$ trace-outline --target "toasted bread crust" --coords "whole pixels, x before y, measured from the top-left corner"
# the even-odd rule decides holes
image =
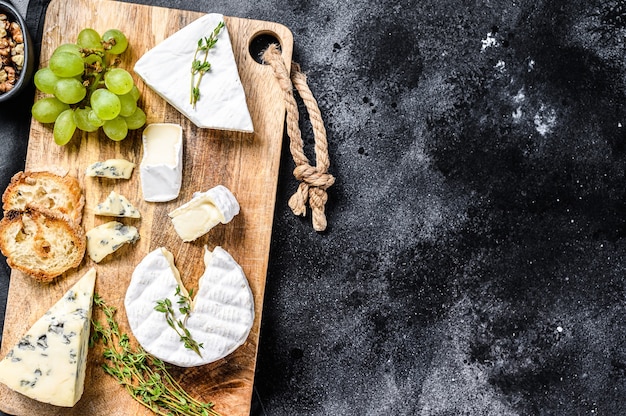
[[[10,267],[23,272],[42,282],[49,282],[69,269],[78,266],[83,259],[86,247],[86,241],[84,231],[66,216],[51,210],[28,208],[23,211],[13,210],[5,212],[5,216],[0,222],[0,250],[7,258],[7,262]]]
[[[3,210],[7,211],[16,210],[20,211],[25,210],[28,206],[41,210],[50,210],[57,211],[67,216],[77,224],[81,223],[85,199],[77,179],[69,175],[60,176],[49,171],[35,172],[19,172],[13,176],[9,185],[2,196]]]

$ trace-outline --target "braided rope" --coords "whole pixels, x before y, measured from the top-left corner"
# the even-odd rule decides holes
[[[300,182],[297,190],[289,200],[289,205],[295,215],[305,216],[307,201],[311,209],[313,228],[317,231],[324,231],[327,226],[325,207],[328,197],[326,190],[335,183],[335,178],[327,172],[330,165],[326,132],[318,105],[306,81],[306,76],[302,72],[298,64],[292,63],[290,77],[277,45],[271,44],[263,54],[263,60],[271,66],[283,92],[286,108],[287,132],[290,139],[290,151],[296,166],[293,173],[295,178]],[[316,166],[312,166],[304,152],[304,145],[299,127],[299,113],[293,90],[295,86],[307,110],[312,127],[315,141],[315,148]]]

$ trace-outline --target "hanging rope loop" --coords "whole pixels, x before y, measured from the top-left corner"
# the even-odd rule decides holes
[[[309,88],[304,74],[297,63],[292,63],[290,76],[277,44],[271,44],[263,54],[263,60],[271,66],[283,92],[286,108],[287,132],[290,139],[290,151],[296,167],[293,172],[294,176],[300,183],[297,190],[290,199],[288,204],[295,215],[306,216],[307,202],[311,208],[313,228],[317,231],[324,231],[327,227],[327,221],[325,213],[325,205],[328,199],[326,190],[335,183],[335,178],[328,171],[330,164],[326,131],[317,102]],[[315,166],[311,165],[304,152],[304,145],[299,127],[299,113],[293,90],[296,89],[306,108],[312,126],[315,142]]]

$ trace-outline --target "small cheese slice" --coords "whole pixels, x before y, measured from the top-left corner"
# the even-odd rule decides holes
[[[208,52],[208,61],[211,65],[210,70],[205,73],[200,82],[200,96],[194,108],[190,101],[191,91],[191,67],[199,40],[210,36],[216,26],[224,20],[224,15],[212,13],[201,17],[164,40],[146,53],[135,63],[134,70],[148,86],[200,128],[253,132],[252,120],[248,109],[244,90],[239,75],[227,26],[222,29],[217,38],[216,45]]]
[[[163,202],[172,200],[178,197],[182,181],[183,157],[183,143],[182,128],[179,124],[167,123],[155,123],[147,126],[142,133],[143,155],[140,167],[141,184],[144,200],[152,202]]]
[[[174,226],[175,230],[182,240],[186,242],[193,241],[205,234],[220,223],[226,224],[232,220],[234,216],[239,213],[240,207],[236,198],[229,189],[222,185],[219,185],[204,192],[198,192],[194,194],[192,199],[174,210],[168,214],[171,219]]]
[[[178,334],[167,324],[164,313],[155,311],[156,302],[168,298],[173,305],[177,305],[176,287],[180,287],[182,293],[187,294],[173,260],[173,255],[165,248],[158,248],[148,254],[138,265],[134,271],[125,298],[125,308],[131,329],[137,340],[146,351],[166,362],[182,367],[189,367],[207,364],[225,357],[234,351],[246,341],[254,320],[254,300],[248,281],[241,267],[226,250],[218,246],[211,252],[205,247],[204,261],[205,270],[198,283],[198,290],[192,302],[192,309],[185,322],[185,326],[189,331],[193,340],[204,346],[199,349],[201,355],[185,347]],[[182,321],[183,317],[178,308],[174,307],[175,319]]]
[[[132,205],[127,198],[113,191],[112,190],[106,199],[95,207],[94,212],[97,215],[119,217],[140,218],[140,214],[137,208]]]
[[[95,162],[86,168],[85,175],[91,177],[101,177],[115,179],[129,179],[131,176],[135,165],[134,163],[124,159],[107,159],[109,160]]]
[[[87,252],[89,256],[94,262],[98,263],[108,255],[116,251],[125,244],[131,244],[136,242],[140,237],[137,229],[133,226],[125,225],[117,221],[111,221],[95,227],[86,233],[87,243]]]
[[[64,407],[73,407],[83,395],[88,348],[93,295],[96,275],[96,270],[91,268],[26,332],[0,363],[0,381],[15,391],[38,401]]]

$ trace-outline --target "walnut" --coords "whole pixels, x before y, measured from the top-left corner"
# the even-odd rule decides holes
[[[17,22],[10,21],[6,14],[0,14],[0,93],[8,92],[13,88],[23,67],[25,58],[24,47],[24,38],[22,30],[20,26]]]

